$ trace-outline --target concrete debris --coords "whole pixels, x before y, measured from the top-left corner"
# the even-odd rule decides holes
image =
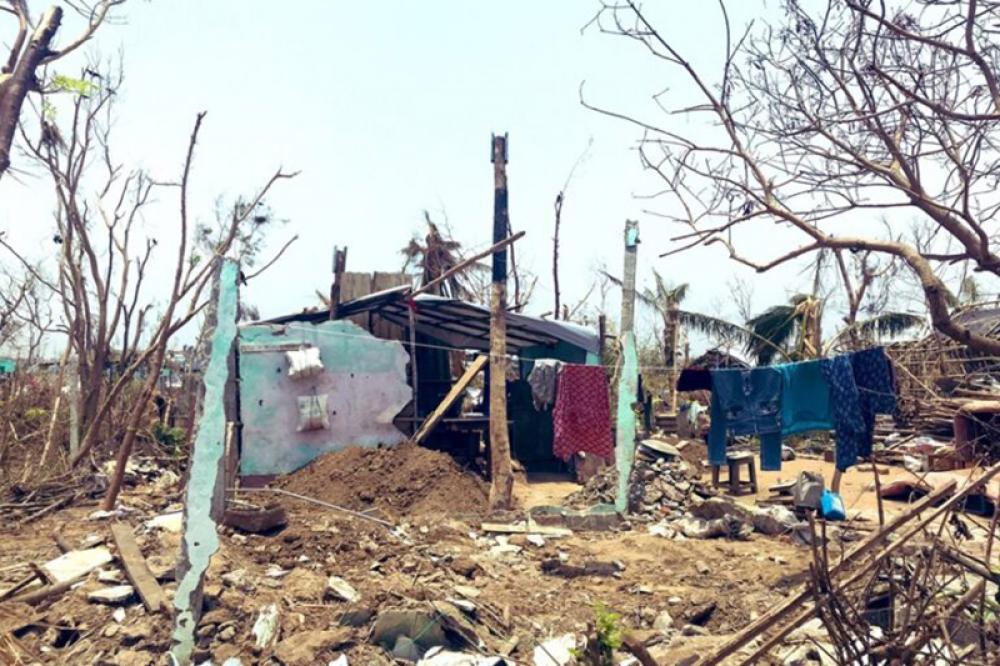
[[[329,662],[328,666],[349,666],[348,660],[346,655],[340,655],[338,658],[330,662]]]
[[[327,591],[333,596],[349,603],[353,603],[360,600],[360,594],[348,582],[341,578],[336,576],[329,576],[327,580]]]
[[[693,517],[708,521],[732,517],[744,523],[753,523],[753,510],[749,507],[738,503],[730,499],[721,497],[713,497],[700,502],[694,502],[689,506],[688,511]]]
[[[109,584],[121,584],[123,581],[123,575],[118,569],[107,569],[105,570],[99,570],[97,578],[98,582]]]
[[[180,534],[183,530],[183,512],[177,511],[156,516],[146,521],[145,525],[148,529],[153,530],[161,529],[171,533]]]
[[[255,644],[257,648],[264,649],[272,645],[276,640],[278,635],[280,623],[279,611],[276,604],[269,604],[260,611],[252,629],[252,633],[255,638]]]
[[[344,627],[339,627],[333,630],[315,631],[304,631],[288,637],[279,642],[275,648],[274,655],[284,666],[311,666],[318,662],[318,657],[327,650],[336,650],[352,642],[352,629]]]
[[[433,648],[421,659],[417,662],[417,666],[502,666],[507,662],[499,657],[485,657],[475,654],[448,651],[442,648]]]
[[[657,614],[652,624],[653,629],[654,629],[662,634],[666,634],[673,630],[674,620],[670,613],[666,609]]]
[[[312,570],[299,567],[290,571],[287,575],[283,577],[281,589],[291,598],[301,601],[317,602],[321,600],[327,588],[327,582],[321,574]]]
[[[572,634],[567,634],[547,641],[534,648],[532,659],[533,666],[566,666],[574,660],[573,652],[576,648],[577,640]]]
[[[124,608],[120,607],[115,609],[112,616],[115,622],[120,624],[124,622],[126,618],[126,612]]]
[[[55,583],[74,581],[107,564],[113,560],[112,554],[108,548],[102,546],[85,550],[70,551],[42,565],[45,572]]]
[[[749,538],[753,530],[752,525],[742,521],[734,515],[729,515],[718,519],[708,520],[686,516],[677,520],[674,524],[685,537],[703,539],[720,537],[744,540]]]
[[[169,490],[180,483],[181,478],[175,471],[168,469],[164,469],[160,473],[154,480],[151,486],[155,494],[161,494]]]
[[[782,535],[790,532],[802,523],[791,510],[786,507],[778,505],[763,507],[757,507],[753,513],[752,523],[755,531],[770,536]]]
[[[92,602],[113,605],[121,604],[128,601],[134,594],[135,590],[131,585],[119,585],[117,586],[103,588],[88,593],[88,600]]]

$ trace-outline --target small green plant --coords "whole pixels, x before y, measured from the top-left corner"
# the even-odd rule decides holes
[[[44,420],[49,413],[47,409],[38,407],[33,407],[26,410],[24,414],[25,419],[30,422],[38,422]]]
[[[62,92],[67,92],[86,97],[98,91],[98,86],[91,82],[83,79],[78,79],[60,74],[55,74],[52,78],[51,85],[54,90]]]
[[[187,440],[187,433],[185,429],[178,427],[173,427],[167,426],[160,422],[156,422],[153,427],[152,431],[153,435],[157,442],[176,453],[179,449]]]
[[[591,626],[595,635],[588,638],[588,644],[585,650],[573,649],[570,653],[583,664],[587,666],[614,666],[614,652],[622,647],[623,641],[623,631],[620,614],[612,611],[601,601],[594,605],[595,621]]]

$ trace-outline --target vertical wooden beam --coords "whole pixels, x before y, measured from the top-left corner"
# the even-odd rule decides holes
[[[411,296],[408,300],[407,306],[408,316],[409,340],[410,361],[411,375],[411,383],[413,395],[412,401],[413,411],[413,419],[411,425],[411,434],[415,437],[420,424],[419,419],[419,390],[416,339],[416,303],[415,298]]]
[[[336,318],[337,312],[337,308],[341,300],[341,296],[342,278],[346,268],[347,247],[341,249],[334,246],[333,267],[334,278],[331,286],[329,319],[332,320]]]
[[[506,385],[506,318],[507,246],[493,252],[492,269],[490,347],[490,409],[489,420],[490,442],[491,482],[489,501],[491,509],[508,509],[512,504],[513,478],[507,418]],[[509,229],[508,208],[508,193],[506,169],[507,159],[507,134],[500,136],[493,135],[492,148],[492,160],[494,168],[494,206],[493,243],[498,243],[506,237]]]
[[[635,292],[637,256],[637,248],[639,241],[638,225],[636,221],[628,220],[625,225],[624,240],[625,244],[622,298],[621,331],[621,368],[617,393],[616,428],[616,443],[615,454],[618,479],[615,507],[620,513],[627,509],[629,481],[634,455],[637,427],[635,410],[633,406],[638,390],[638,357],[634,332]]]

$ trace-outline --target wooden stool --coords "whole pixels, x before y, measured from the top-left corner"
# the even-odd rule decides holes
[[[731,495],[739,495],[744,484],[748,485],[751,492],[755,494],[758,489],[754,457],[752,453],[746,452],[727,453],[728,481]],[[712,465],[712,484],[717,487],[721,485],[720,480],[720,465]],[[749,480],[745,482],[740,481],[740,468],[744,464],[747,468]]]

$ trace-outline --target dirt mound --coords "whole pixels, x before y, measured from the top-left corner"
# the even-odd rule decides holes
[[[482,514],[488,509],[488,494],[485,483],[472,472],[462,469],[451,456],[410,443],[405,443],[393,448],[371,448],[353,447],[322,456],[303,468],[279,481],[276,485],[290,491],[356,510],[375,509],[394,515],[443,514]]]

